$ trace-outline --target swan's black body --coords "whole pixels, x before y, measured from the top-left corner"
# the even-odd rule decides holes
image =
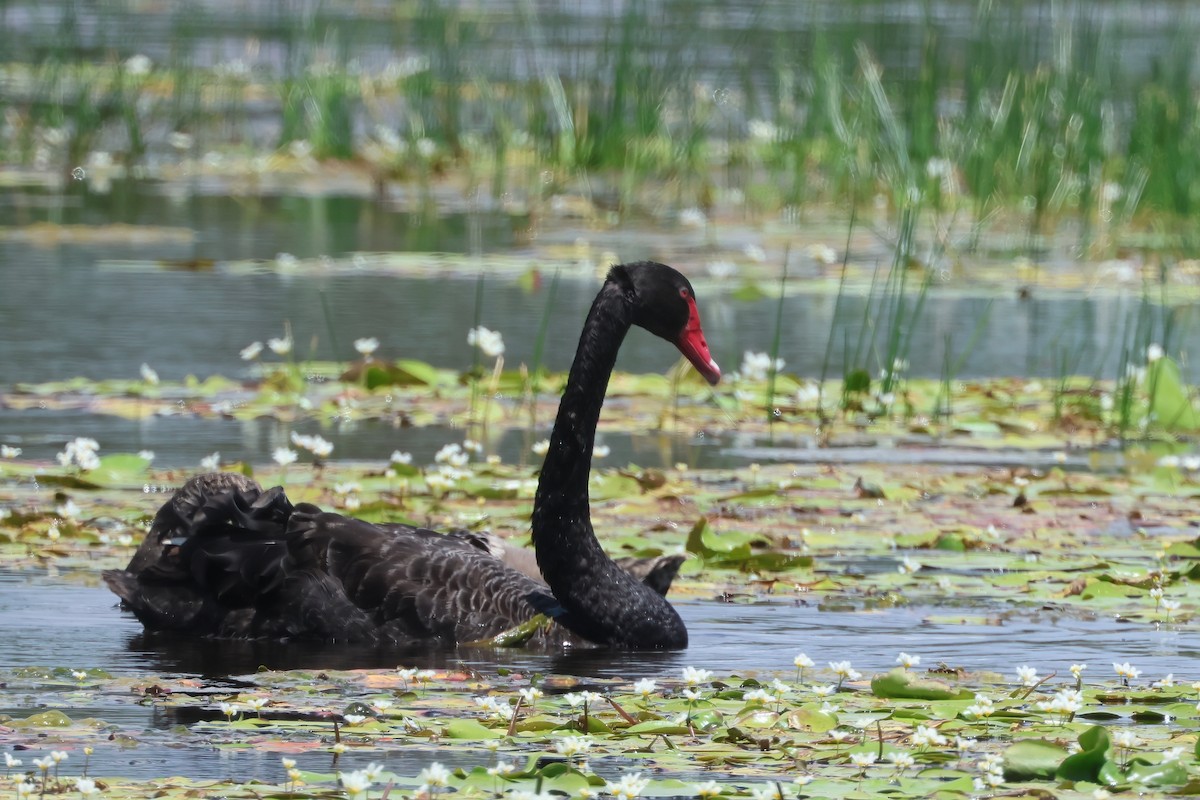
[[[675,343],[711,383],[721,375],[705,344],[690,284],[675,270],[654,262],[614,266],[590,310],[562,399],[539,482],[532,520],[533,545],[544,583],[517,569],[476,537],[441,533],[402,525],[369,523],[289,501],[280,487],[264,491],[250,479],[222,472],[193,478],[160,510],[148,535],[126,570],[105,571],[104,580],[148,628],[219,637],[260,637],[410,644],[416,642],[454,644],[485,640],[543,613],[560,623],[541,635],[542,643],[585,643],[622,648],[669,649],[686,647],[688,634],[681,619],[663,596],[680,562],[670,558],[647,585],[603,553],[591,525],[587,489],[595,430],[609,377],[625,334],[633,323]]]

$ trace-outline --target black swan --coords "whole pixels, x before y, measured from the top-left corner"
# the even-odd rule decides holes
[[[593,645],[635,649],[679,649],[687,646],[686,626],[663,596],[679,562],[670,567],[665,584],[639,580],[603,553],[590,522],[588,483],[595,429],[618,351],[631,325],[638,325],[673,343],[712,385],[721,374],[704,340],[692,286],[682,274],[662,263],[642,262],[613,266],[589,311],[561,401],[540,477],[532,517],[532,541],[544,583],[511,566],[485,542],[397,524],[375,524],[320,510],[311,504],[292,505],[279,486],[265,491],[250,479],[226,472],[192,478],[159,510],[148,535],[126,569],[104,571],[104,580],[148,629],[218,637],[257,637],[408,645],[422,642],[450,645],[486,641],[543,613],[558,623],[537,633],[539,643]]]

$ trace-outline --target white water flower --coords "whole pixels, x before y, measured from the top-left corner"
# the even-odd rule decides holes
[[[923,725],[918,725],[911,737],[912,744],[917,747],[940,746],[944,746],[948,743],[948,739],[935,728]]]
[[[98,467],[100,463],[97,453],[99,446],[96,440],[88,437],[77,437],[67,443],[63,451],[56,455],[56,460],[64,467],[74,464],[84,471],[89,471]]]
[[[776,373],[782,371],[786,362],[781,358],[777,358],[773,361],[768,353],[757,353],[746,350],[744,355],[740,370],[742,378],[749,381],[765,381],[773,368]]]
[[[397,450],[392,452],[389,458],[389,462],[395,464],[408,465],[412,463],[413,457],[411,453]]]
[[[220,465],[220,455],[219,451],[211,454],[201,459],[199,463],[200,468],[207,471],[215,471],[219,469]]]
[[[657,685],[655,680],[647,678],[643,678],[635,682],[633,686],[635,691],[645,697],[647,697],[656,691]]]
[[[146,76],[150,71],[152,67],[152,60],[147,56],[143,54],[136,54],[126,59],[124,63],[124,68],[127,74],[136,77]]]
[[[278,355],[287,355],[292,351],[293,345],[293,339],[289,335],[279,338],[271,338],[267,340],[267,345],[271,351]]]
[[[544,439],[537,442],[531,446],[531,450],[535,455],[544,456],[548,453],[550,443],[548,439]]]
[[[1083,706],[1084,699],[1082,693],[1074,689],[1059,690],[1050,700],[1039,702],[1035,704],[1038,709],[1045,712],[1069,717],[1079,711]]]
[[[1117,747],[1123,749],[1132,749],[1138,746],[1142,743],[1142,739],[1132,731],[1128,730],[1118,730],[1111,733],[1111,737],[1113,744]]]
[[[453,467],[462,468],[469,462],[469,454],[463,450],[462,446],[457,443],[449,443],[440,448],[434,457],[435,462],[441,464],[447,464]]]
[[[483,326],[479,326],[468,330],[467,343],[472,346],[478,346],[482,353],[489,357],[496,358],[504,354],[505,348],[502,336],[499,332],[493,331]]]
[[[581,705],[588,706],[603,699],[603,695],[595,692],[586,691],[564,694],[563,698],[571,708],[575,708]]]
[[[1146,357],[1147,363],[1152,363],[1161,359],[1165,354],[1164,349],[1160,344],[1152,343],[1147,348]]]
[[[73,500],[69,499],[67,501],[56,508],[56,512],[61,518],[73,520],[77,518],[81,512],[80,508]]]
[[[1129,662],[1120,663],[1114,662],[1113,667],[1117,675],[1123,679],[1126,683],[1137,678],[1141,675],[1141,670],[1132,666]]]
[[[838,260],[837,252],[830,246],[823,244],[813,244],[808,247],[806,251],[810,258],[822,265],[830,265],[836,263]]]
[[[707,224],[708,220],[704,212],[697,208],[692,207],[680,210],[678,214],[678,222],[683,227],[701,228]]]
[[[324,458],[330,455],[333,449],[333,444],[322,437],[318,435],[305,435],[292,431],[290,438],[293,444],[300,448],[308,451],[318,458]]]
[[[82,777],[75,780],[75,788],[82,796],[86,797],[95,794],[99,791],[94,780]]]
[[[365,357],[370,357],[379,345],[379,340],[374,337],[356,339],[353,344],[355,350]]]
[[[921,661],[921,657],[918,655],[911,655],[904,652],[900,652],[896,659],[896,663],[899,664],[906,669],[919,665]]]
[[[278,447],[273,450],[272,457],[274,462],[281,466],[286,466],[296,461],[298,457],[297,452],[286,447]]]
[[[417,779],[421,781],[423,785],[422,791],[426,791],[430,788],[447,786],[450,775],[450,771],[438,762],[432,762],[430,766],[422,770],[419,774]]]
[[[259,341],[255,341],[248,345],[239,352],[241,359],[248,361],[256,359],[261,353],[263,349],[263,344]]]
[[[156,371],[146,363],[142,363],[140,367],[140,374],[143,381],[150,385],[157,385],[159,382],[159,377]]]
[[[594,743],[590,737],[585,735],[568,735],[557,738],[554,745],[556,753],[568,758],[572,758],[583,755],[589,752]]]
[[[854,765],[864,769],[872,765],[877,761],[878,757],[875,752],[856,752],[849,755],[850,760]]]
[[[921,569],[922,565],[914,559],[908,556],[904,556],[901,560],[901,562],[897,569],[900,574],[914,574]]]
[[[1030,687],[1036,685],[1039,680],[1036,668],[1026,665],[1022,665],[1016,669],[1017,678],[1023,686]]]
[[[614,782],[606,781],[606,791],[619,800],[633,800],[638,797],[648,784],[648,779],[641,778],[641,772],[623,775],[619,781]]]
[[[963,710],[964,714],[970,717],[986,719],[994,713],[994,707],[993,702],[990,697],[982,694],[976,694],[974,703]]]
[[[0,445],[0,458],[16,458],[20,456],[22,452],[22,448],[6,445]]]
[[[711,670],[697,668],[690,666],[685,666],[682,671],[682,678],[688,686],[693,687],[709,682],[713,674]]]
[[[337,773],[343,787],[349,796],[353,798],[369,790],[372,782],[365,770],[346,773]]]
[[[721,786],[712,780],[703,783],[695,784],[693,788],[697,796],[703,800],[709,800],[718,796],[721,794]]]
[[[593,456],[596,458],[604,458],[610,455],[611,451],[610,447],[606,445],[601,444],[593,446]]]
[[[840,679],[853,681],[861,678],[861,673],[853,669],[849,660],[837,662],[829,662],[829,667]]]

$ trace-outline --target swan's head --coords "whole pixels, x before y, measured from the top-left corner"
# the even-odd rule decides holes
[[[701,325],[694,291],[689,281],[675,269],[657,262],[639,262],[612,267],[608,280],[620,284],[632,302],[635,310],[634,323],[673,343],[710,384],[717,385],[721,376],[720,368],[710,354]]]

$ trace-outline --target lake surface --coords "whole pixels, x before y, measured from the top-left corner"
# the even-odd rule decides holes
[[[438,277],[433,263],[428,277],[336,273],[312,276],[225,269],[224,265],[249,259],[271,260],[284,251],[298,258],[348,258],[360,250],[474,253],[486,264],[486,253],[521,254],[511,232],[523,221],[499,214],[419,216],[384,209],[359,198],[285,198],[257,201],[249,223],[243,199],[197,196],[176,204],[163,201],[152,186],[128,186],[118,203],[80,191],[61,205],[61,221],[179,227],[196,231],[188,243],[36,243],[0,239],[0,262],[5,288],[0,298],[0,386],[74,378],[136,378],[144,362],[168,380],[215,375],[250,377],[253,369],[238,356],[243,346],[293,330],[298,358],[351,359],[353,339],[372,335],[380,340],[380,358],[414,357],[442,367],[467,370],[476,358],[465,337],[476,316],[476,278]],[[962,285],[934,293],[910,322],[909,375],[941,378],[949,353],[962,360],[956,378],[1015,375],[1051,378],[1061,373],[1065,358],[1073,373],[1112,376],[1139,299],[1104,293],[1055,294],[1029,300],[971,292]],[[50,458],[72,436],[92,435],[105,451],[153,449],[161,466],[191,465],[216,449],[226,458],[264,461],[289,435],[286,427],[264,420],[242,423],[167,418],[132,422],[77,412],[0,410],[0,442],[24,448],[27,457]],[[568,368],[582,321],[597,287],[597,274],[566,259],[542,265],[547,276],[538,290],[525,291],[512,277],[485,278],[480,322],[504,334],[507,364],[531,363],[552,282],[554,291],[543,363],[556,371]],[[789,284],[782,314],[780,349],[787,372],[809,377],[838,376],[864,336],[882,341],[879,298],[855,295],[812,294],[800,277]],[[714,355],[727,373],[737,370],[746,351],[768,351],[774,334],[777,300],[734,300],[731,285],[708,277],[706,257],[693,255],[675,262],[697,279],[704,325]],[[364,426],[323,431],[344,458],[383,459],[395,448],[430,454],[454,435],[443,431],[379,432]],[[621,352],[617,368],[633,372],[662,372],[676,360],[671,349],[635,329]],[[736,463],[683,437],[672,442],[665,458],[704,467]],[[46,209],[32,210],[29,197],[0,193],[0,206],[31,222],[47,218]],[[637,443],[614,436],[617,458],[659,465],[637,457]],[[158,262],[213,261],[211,270],[158,269]],[[514,435],[502,456],[524,452],[524,438]],[[1196,307],[1184,307],[1177,325],[1195,324]],[[114,267],[132,261],[144,265],[137,269]],[[1198,366],[1183,362],[1190,377]]]
[[[891,669],[900,651],[923,656],[923,664],[1012,673],[1023,663],[1064,676],[1072,663],[1088,663],[1094,676],[1105,676],[1113,659],[1135,663],[1150,680],[1170,673],[1189,676],[1200,654],[1200,644],[1183,630],[1066,614],[1054,609],[994,607],[990,608],[914,607],[873,610],[830,610],[784,596],[762,602],[730,603],[698,599],[675,601],[692,635],[685,652],[659,653],[471,651],[400,653],[353,647],[246,642],[179,641],[145,636],[137,620],[117,607],[114,596],[98,585],[96,573],[55,575],[0,570],[0,619],[4,619],[4,636],[0,638],[0,684],[21,667],[101,668],[116,677],[203,676],[210,689],[233,688],[228,676],[250,675],[259,669],[468,668],[492,675],[498,669],[626,679],[672,676],[688,665],[714,670],[719,675],[779,674],[793,671],[793,657],[803,650],[823,669],[829,661],[850,659],[866,675]],[[153,746],[178,724],[195,720],[167,709],[136,705],[137,695],[95,693],[84,707],[65,690],[61,697],[43,692],[34,700],[17,689],[0,696],[0,712],[24,718],[40,708],[60,707],[74,719],[91,716],[137,735],[142,744],[135,747],[96,747],[90,774],[140,778],[179,774],[196,779],[271,777],[278,771],[278,754],[263,751],[218,749],[202,734],[170,734],[170,747]],[[413,775],[435,758],[452,766],[475,766],[486,754],[455,754],[416,745],[348,755],[338,766],[346,770],[386,758],[389,769]],[[325,769],[317,753],[304,756],[306,769]]]
[[[104,192],[87,180],[67,181],[63,192],[0,185],[0,222],[15,229],[39,223],[160,229],[151,235],[72,242],[53,237],[0,236],[0,387],[77,377],[136,379],[144,362],[166,380],[217,375],[249,379],[255,372],[237,353],[248,344],[293,331],[299,358],[349,360],[353,338],[378,336],[381,358],[411,357],[460,371],[475,363],[465,335],[476,320],[504,334],[508,366],[531,361],[551,285],[555,286],[543,363],[557,371],[569,366],[580,325],[598,285],[601,253],[669,260],[695,279],[708,342],[727,374],[738,369],[745,351],[768,351],[776,332],[776,299],[739,300],[719,261],[766,237],[756,222],[719,231],[662,229],[654,218],[608,228],[578,220],[534,220],[486,197],[470,212],[433,206],[415,213],[401,204],[332,192],[222,196],[229,187],[200,178],[178,184],[116,180]],[[686,665],[739,674],[789,672],[800,650],[820,664],[849,658],[866,674],[891,669],[900,650],[955,667],[1011,673],[1022,663],[1063,675],[1071,663],[1088,663],[1107,680],[1111,660],[1135,662],[1150,680],[1171,673],[1193,678],[1200,644],[1182,628],[1132,623],[1053,608],[918,606],[880,609],[829,607],[786,593],[742,603],[695,597],[676,602],[693,640],[682,653],[391,652],[349,647],[182,641],[147,635],[98,582],[98,572],[18,572],[0,566],[0,685],[24,667],[98,668],[133,678],[198,677],[209,687],[225,687],[260,668],[462,667],[624,678],[675,675]],[[481,3],[467,46],[472,68],[496,81],[594,73],[612,55],[623,9],[634,8],[658,46],[647,57],[660,70],[685,65],[731,128],[771,114],[769,87],[781,71],[803,76],[818,42],[849,53],[859,40],[901,84],[918,70],[933,19],[940,62],[959,70],[968,60],[977,2],[547,2],[531,3]],[[145,53],[159,66],[241,67],[274,76],[295,74],[325,46],[375,72],[394,59],[428,55],[421,29],[390,0],[352,3],[0,3],[0,62],[40,63],[63,52],[102,64]],[[1065,372],[1113,378],[1141,301],[1136,287],[1120,297],[1103,281],[1083,292],[1035,291],[1028,300],[959,278],[937,283],[912,326],[906,358],[912,376],[938,378],[961,356],[953,378],[1012,376],[1050,380]],[[153,449],[158,467],[190,467],[215,450],[227,461],[267,462],[293,428],[272,420],[235,421],[166,417],[132,421],[78,411],[0,408],[0,443],[24,448],[23,458],[50,460],[71,437],[93,436],[105,452]],[[68,692],[34,694],[4,687],[0,715],[60,707],[142,737],[140,747],[98,747],[92,775],[279,778],[278,753],[219,748],[172,711],[138,705],[134,695],[96,694],[83,706]],[[1000,9],[1004,30],[1032,66],[1056,46],[1063,31],[1101,26],[1120,43],[1123,80],[1148,73],[1167,42],[1200,25],[1200,12],[1187,3],[1079,3],[1024,2]],[[839,377],[860,343],[886,335],[875,297],[812,290],[817,271],[809,258],[788,284],[780,319],[780,351],[789,374]],[[920,460],[975,464],[978,453],[846,450],[835,456],[810,449],[803,432],[771,442],[737,434],[707,438],[653,432],[604,434],[612,464],[734,466],[758,460]],[[342,270],[310,276],[244,266],[283,258],[353,260],[353,253],[449,253],[477,260],[486,276],[479,310],[475,275],[438,273],[434,258],[421,278]],[[434,427],[396,430],[371,422],[326,427],[313,422],[295,427],[333,440],[338,458],[382,460],[394,449],[408,450],[422,463],[463,432]],[[451,766],[485,763],[487,755],[409,746],[343,760],[345,770],[379,759],[398,772],[414,774],[435,757]],[[234,109],[236,136],[249,150],[272,151],[280,140],[278,97]],[[635,330],[622,351],[618,369],[661,373],[676,360],[670,348]],[[540,265],[543,281],[534,291],[486,268],[497,255],[526,257]],[[509,430],[493,446],[506,461],[521,461],[545,431]],[[1074,451],[1065,463],[1050,456],[994,456],[995,465],[1099,468]],[[152,166],[179,157],[165,145],[169,130],[155,130],[144,158]],[[862,263],[889,263],[887,232],[853,254]],[[840,248],[845,227],[823,237],[799,222],[796,235]],[[1200,315],[1195,305],[1180,310],[1178,329],[1195,331]],[[1197,361],[1182,361],[1188,380],[1200,378]],[[120,153],[123,141],[94,142]]]

